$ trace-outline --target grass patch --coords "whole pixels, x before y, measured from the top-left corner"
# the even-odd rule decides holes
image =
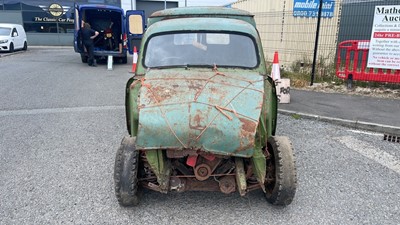
[[[301,117],[301,116],[297,114],[292,114],[291,117],[297,120],[302,118]]]

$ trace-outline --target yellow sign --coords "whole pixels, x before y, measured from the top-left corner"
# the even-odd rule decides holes
[[[61,16],[62,14],[63,16],[63,8],[60,4],[56,3],[54,3],[50,5],[48,11],[49,9],[49,13],[54,16],[57,17]]]

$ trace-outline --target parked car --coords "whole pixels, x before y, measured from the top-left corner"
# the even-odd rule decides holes
[[[27,50],[28,46],[26,34],[24,29],[22,25],[16,24],[4,23],[0,23],[0,52],[13,52],[18,49]]]
[[[115,6],[95,4],[87,4],[81,5],[75,4],[75,15],[74,26],[75,30],[74,37],[74,46],[75,52],[80,53],[82,62],[87,64],[88,55],[83,44],[83,41],[80,32],[82,25],[82,21],[90,24],[91,28],[101,33],[94,40],[94,56],[98,59],[104,59],[108,56],[112,56],[123,63],[127,63],[127,54],[128,50],[132,55],[132,49],[130,46],[130,41],[134,38],[140,38],[144,31],[144,10],[128,10],[125,15],[123,9]]]

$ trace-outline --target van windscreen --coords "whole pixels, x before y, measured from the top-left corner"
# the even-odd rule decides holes
[[[0,35],[2,36],[6,36],[10,35],[11,31],[11,28],[1,27],[0,28]]]
[[[162,34],[150,38],[147,44],[146,51],[144,54],[144,65],[149,68],[160,67],[183,66],[211,66],[216,65],[219,67],[231,67],[254,68],[258,65],[259,59],[256,47],[253,38],[243,34],[233,33],[195,33],[190,32],[186,33]]]

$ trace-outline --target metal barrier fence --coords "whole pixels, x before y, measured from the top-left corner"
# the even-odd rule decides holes
[[[318,9],[314,7],[304,11],[299,11],[299,6],[310,6],[315,3],[319,3],[319,0],[288,0],[276,1],[254,0],[239,0],[231,5],[232,7],[246,10],[254,14],[258,29],[263,42],[264,52],[268,62],[272,62],[274,51],[279,52],[280,65],[284,72],[291,72],[311,75],[313,65],[315,68],[315,81],[338,81],[336,74],[338,58],[344,59],[343,55],[337,55],[340,47],[339,44],[345,41],[352,40],[369,40],[371,36],[371,32],[374,18],[375,6],[390,5],[400,6],[399,0],[324,0],[319,27],[317,27],[318,17]],[[371,74],[369,67],[364,76],[353,75],[353,77],[361,78],[367,81],[381,81],[378,74],[372,79],[369,77]],[[398,73],[390,71],[395,77],[384,82],[399,83]],[[349,54],[348,61],[354,63],[354,58],[357,54]],[[318,45],[315,45],[317,40]]]
[[[379,82],[400,83],[400,71],[398,68],[397,70],[377,68],[367,68],[367,58],[369,50],[370,40],[348,40],[340,43],[338,47],[336,69],[336,74],[339,78],[348,80],[371,81]],[[345,55],[345,59],[342,59],[341,55]]]

